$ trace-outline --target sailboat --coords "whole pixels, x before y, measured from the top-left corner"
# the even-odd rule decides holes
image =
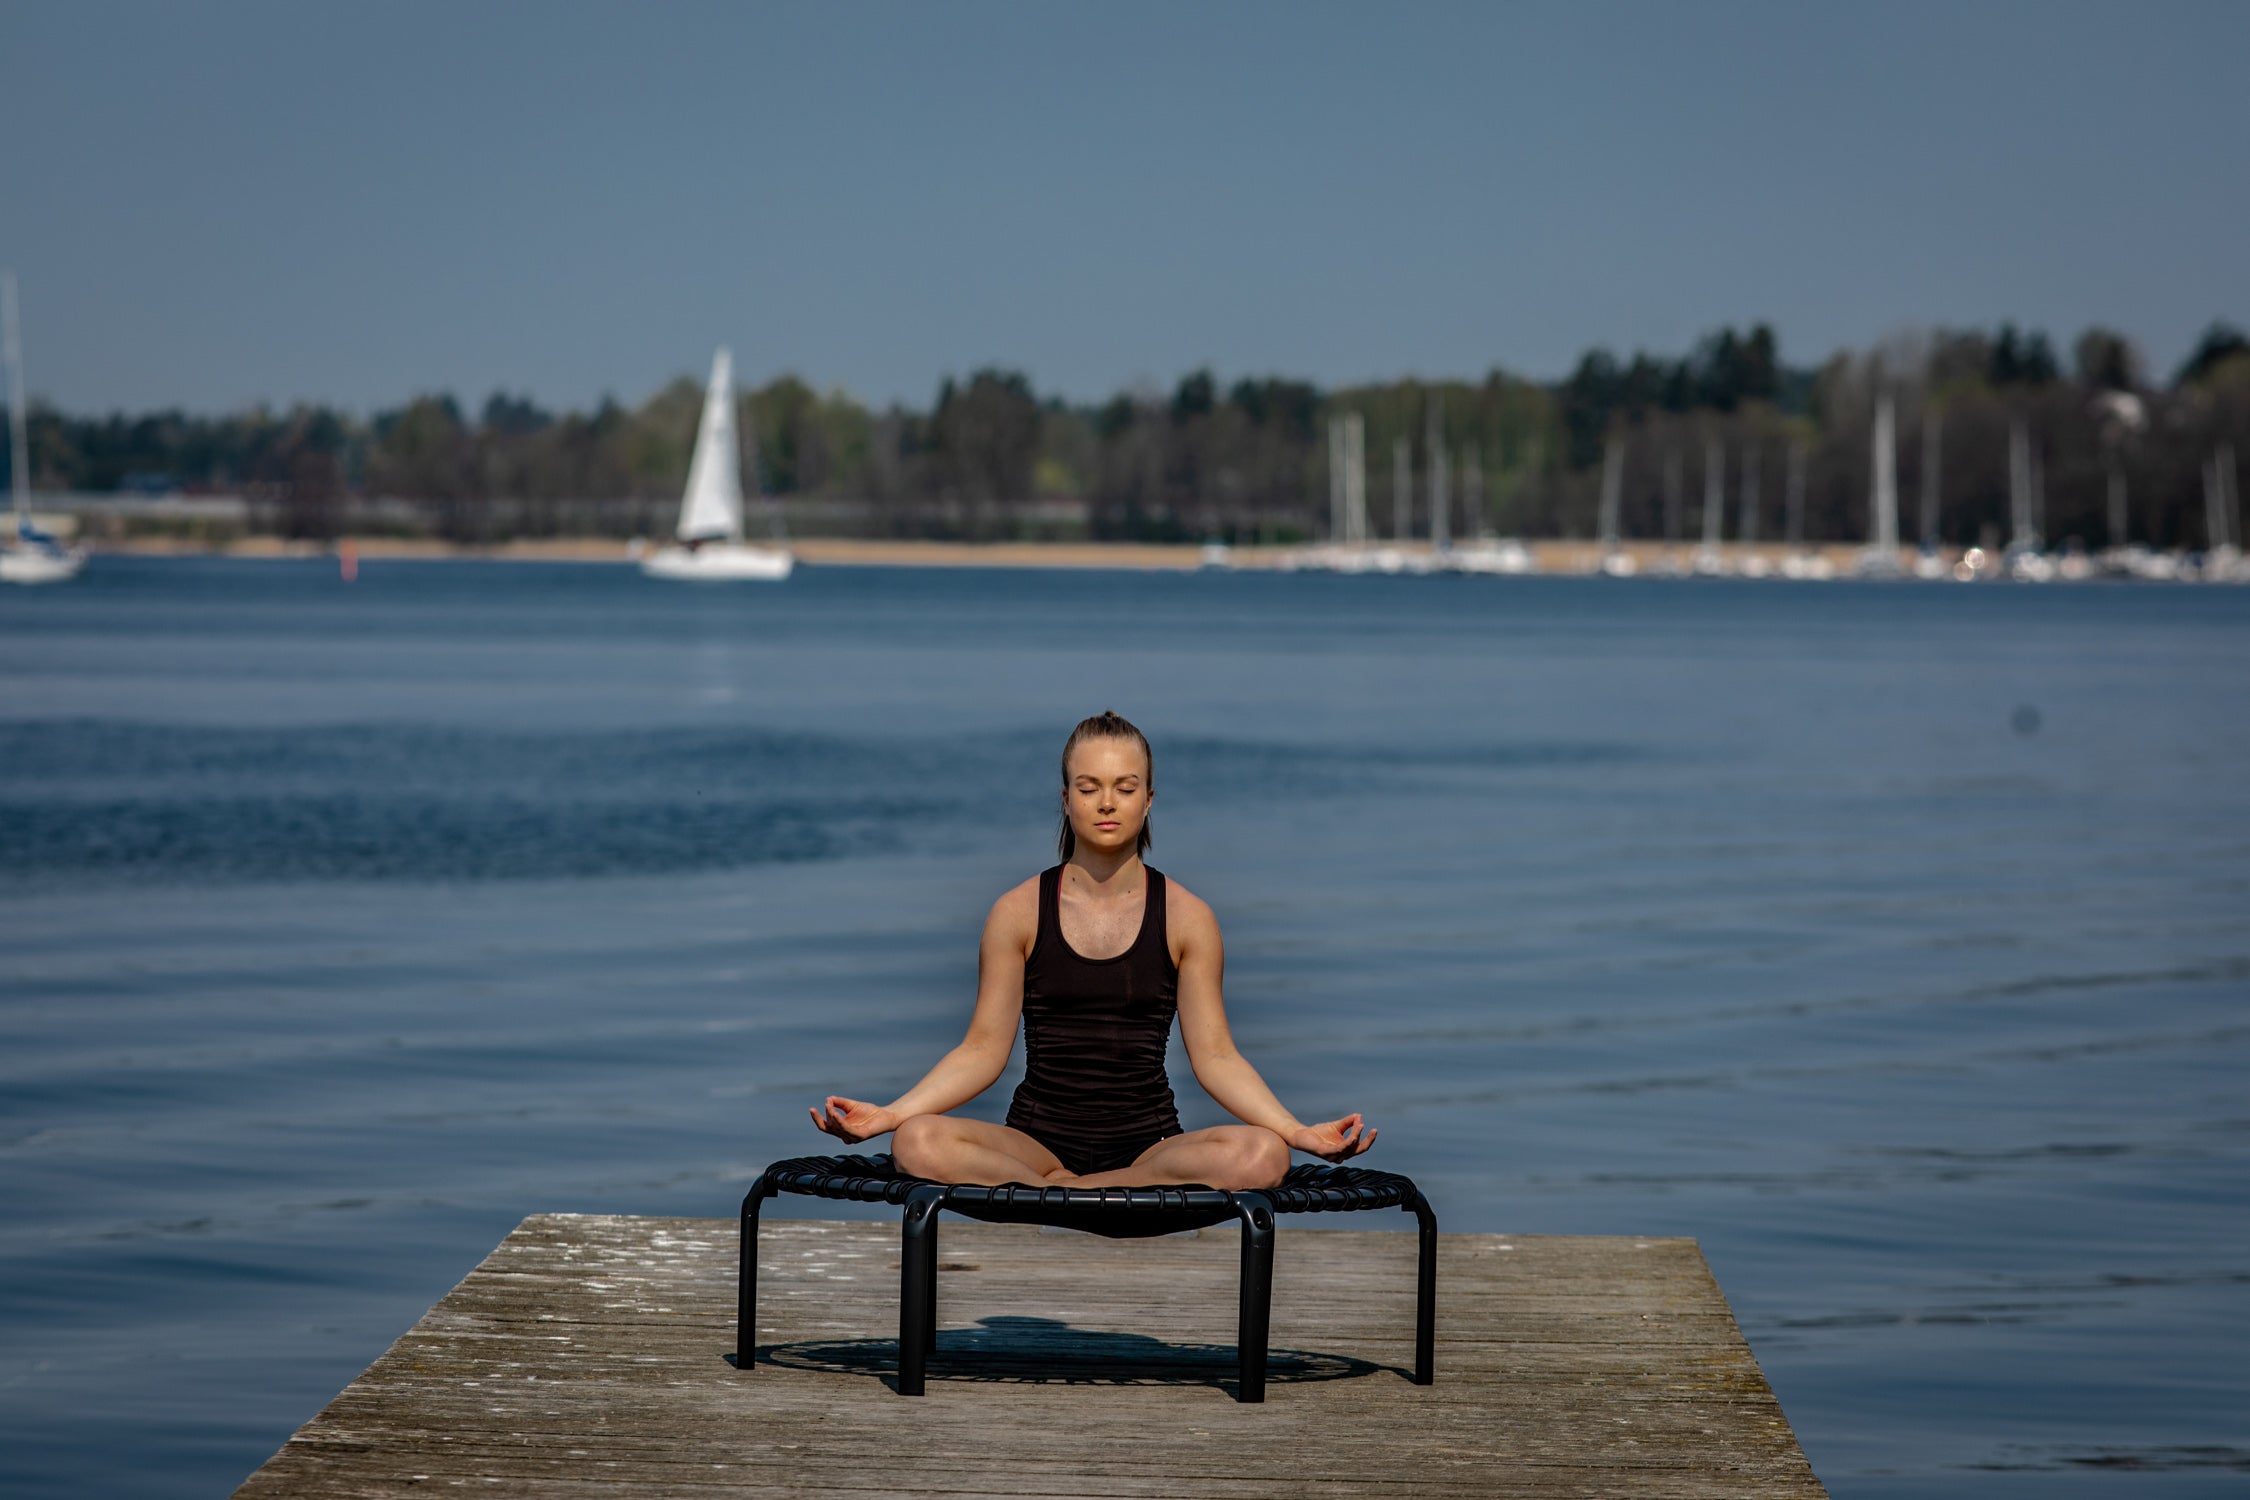
[[[1705,478],[1702,541],[1690,565],[1697,576],[1720,576],[1727,570],[1722,551],[1724,496],[1724,446],[1716,437],[1707,437],[1705,444]]]
[[[1900,576],[1896,471],[1895,402],[1887,391],[1878,398],[1872,439],[1870,541],[1860,554],[1854,571],[1862,578],[1894,578]]]
[[[676,531],[677,543],[656,549],[641,559],[642,570],[652,577],[695,581],[783,580],[793,571],[794,556],[785,549],[750,546],[744,543],[743,502],[729,349],[716,351]]]
[[[1599,571],[1607,576],[1628,577],[1635,573],[1637,565],[1633,556],[1621,548],[1621,513],[1623,448],[1620,439],[1613,433],[1606,439],[1598,525],[1600,551]]]
[[[15,275],[11,270],[0,274],[0,335],[4,335],[4,352],[10,388],[11,488],[15,525],[14,544],[0,550],[0,581],[26,584],[64,581],[76,575],[85,564],[84,550],[66,546],[34,525],[29,509],[29,453]]]

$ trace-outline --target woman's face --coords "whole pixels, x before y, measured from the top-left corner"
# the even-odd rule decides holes
[[[1147,817],[1150,799],[1147,762],[1138,744],[1130,739],[1100,738],[1081,741],[1070,753],[1065,805],[1072,830],[1080,848],[1110,852],[1131,852]]]

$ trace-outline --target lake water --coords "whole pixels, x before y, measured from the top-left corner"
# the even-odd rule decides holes
[[[2250,591],[806,569],[787,585],[695,590],[614,567],[370,562],[347,588],[331,563],[102,559],[70,587],[0,594],[0,1482],[8,1495],[224,1495],[531,1211],[728,1215],[764,1161],[821,1147],[803,1105],[828,1090],[887,1098],[958,1037],[972,993],[977,924],[996,893],[1050,860],[1055,754],[1070,722],[1115,706],[1157,742],[1156,864],[1213,902],[1227,931],[1236,1033],[1286,1102],[1308,1117],[1363,1109],[1383,1131],[1371,1163],[1414,1174],[1451,1230],[1697,1236],[1819,1474],[1838,1497],[2241,1496],[2250,1467]],[[1179,1068],[1188,1124],[1218,1118]],[[1013,1073],[973,1110],[1002,1110]]]

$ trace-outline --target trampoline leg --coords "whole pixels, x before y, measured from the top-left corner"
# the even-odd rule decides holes
[[[1408,1207],[1417,1217],[1419,1229],[1414,1384],[1427,1385],[1434,1383],[1434,1331],[1437,1247],[1436,1217],[1426,1198],[1418,1192]]]
[[[1238,1322],[1238,1401],[1247,1404],[1262,1403],[1265,1398],[1275,1222],[1272,1204],[1263,1194],[1247,1192],[1234,1195],[1242,1225],[1241,1264]]]
[[[907,1198],[903,1217],[898,1381],[900,1395],[919,1397],[925,1394],[926,1365],[935,1343],[936,1237],[938,1210],[947,1192],[942,1186],[926,1185],[916,1188]]]
[[[937,1295],[939,1260],[938,1249],[938,1208],[943,1206],[944,1198],[941,1194],[937,1206],[931,1209],[925,1244],[923,1309],[924,1313],[922,1348],[925,1360],[934,1356],[937,1325]]]
[[[739,1372],[753,1368],[756,1328],[757,1282],[759,1246],[758,1242],[760,1211],[763,1200],[775,1193],[769,1177],[761,1174],[742,1202],[740,1217],[740,1237],[738,1253],[738,1293],[736,1367]]]

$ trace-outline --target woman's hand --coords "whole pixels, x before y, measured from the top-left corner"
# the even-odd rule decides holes
[[[1342,1162],[1367,1150],[1375,1143],[1377,1130],[1365,1127],[1361,1114],[1354,1113],[1334,1121],[1302,1126],[1287,1139],[1292,1148],[1333,1162]]]
[[[821,1107],[808,1110],[817,1128],[850,1144],[858,1144],[895,1129],[901,1118],[888,1108],[840,1096],[828,1096]]]

